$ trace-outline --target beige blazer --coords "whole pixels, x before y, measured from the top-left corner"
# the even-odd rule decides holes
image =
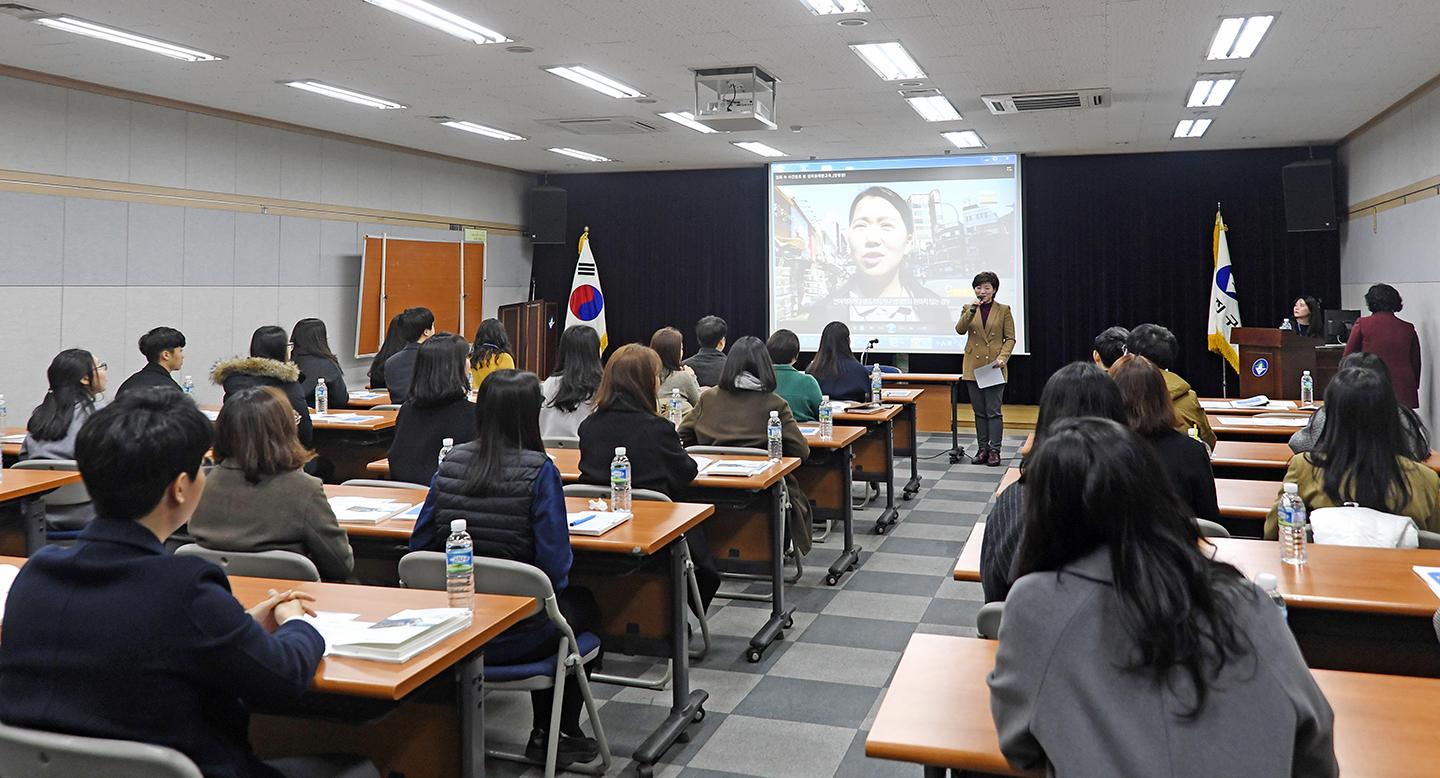
[[[957,333],[968,336],[963,361],[962,380],[974,380],[974,370],[1003,357],[1007,363],[1001,370],[1008,382],[1008,362],[1016,343],[1014,320],[1009,305],[994,302],[987,320],[983,323],[977,307],[967,305],[955,328]]]

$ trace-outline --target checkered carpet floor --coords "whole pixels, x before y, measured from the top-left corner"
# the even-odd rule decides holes
[[[909,475],[909,461],[897,461],[896,496],[901,518],[883,537],[872,533],[884,496],[855,513],[856,542],[863,548],[860,564],[834,587],[824,585],[826,570],[844,543],[838,530],[806,556],[804,577],[786,590],[786,604],[796,606],[795,625],[753,665],[743,658],[750,637],[767,621],[770,604],[716,597],[709,619],[713,645],[706,659],[692,663],[691,686],[709,692],[705,721],[691,727],[692,741],[672,746],[654,770],[659,778],[914,778],[920,771],[916,765],[868,759],[864,754],[864,741],[904,647],[914,632],[974,636],[974,618],[983,600],[979,584],[953,581],[952,569],[973,524],[988,513],[1004,469],[1017,462],[1024,435],[1006,436],[1000,468],[948,463],[949,435],[932,435],[921,441],[921,490],[912,501],[900,501],[900,492]],[[629,755],[666,716],[672,694],[597,683],[593,685],[616,762],[609,775],[635,776]],[[496,693],[487,698],[487,737],[508,745],[525,741],[531,714],[527,694]],[[660,678],[665,672],[665,662],[606,654],[606,672]],[[490,759],[488,776],[542,776],[543,769]],[[728,581],[721,590],[766,592],[769,586]]]

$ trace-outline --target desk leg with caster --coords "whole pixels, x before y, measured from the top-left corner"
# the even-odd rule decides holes
[[[784,603],[784,537],[786,520],[785,511],[785,482],[782,478],[770,487],[771,497],[771,547],[772,616],[752,639],[746,653],[746,660],[752,663],[759,662],[765,650],[776,641],[783,638],[783,629],[793,627],[793,608],[787,609]]]
[[[484,672],[483,649],[467,657],[455,666],[457,678],[459,713],[458,720],[459,736],[460,778],[485,778],[485,732],[483,688],[484,684]]]
[[[918,417],[916,403],[906,403],[902,412],[902,416],[908,416],[909,422],[909,438],[908,442],[911,476],[903,491],[902,498],[907,501],[913,499],[921,487],[921,479],[918,469]]]
[[[959,444],[958,425],[959,382],[950,384],[951,392],[951,417],[952,447],[949,458],[951,464],[959,464],[964,453]]]
[[[654,766],[674,742],[686,743],[690,741],[689,724],[703,721],[705,714],[703,706],[709,694],[702,690],[689,690],[689,645],[686,614],[688,589],[685,562],[686,556],[680,552],[684,540],[683,536],[672,542],[669,550],[672,581],[670,597],[671,601],[672,663],[673,668],[672,707],[668,716],[655,731],[651,733],[633,754],[638,778],[653,778]]]
[[[843,574],[854,569],[858,561],[862,548],[855,544],[853,527],[854,511],[853,501],[850,496],[853,481],[854,455],[852,446],[847,446],[843,449],[841,470],[844,474],[842,507],[844,546],[841,556],[829,567],[825,582],[831,586],[836,585]]]
[[[891,527],[898,522],[898,511],[895,505],[894,468],[893,419],[885,422],[885,446],[886,480],[885,484],[887,501],[885,507],[876,522],[875,529],[876,534],[883,534]]]

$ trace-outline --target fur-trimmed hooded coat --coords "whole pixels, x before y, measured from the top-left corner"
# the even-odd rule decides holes
[[[223,387],[225,392],[224,401],[228,402],[232,394],[240,390],[253,387],[273,386],[286,395],[299,418],[297,431],[300,442],[307,447],[312,444],[313,430],[303,388],[300,383],[301,375],[299,368],[294,364],[261,357],[244,357],[219,362],[213,369],[211,376],[212,382]]]

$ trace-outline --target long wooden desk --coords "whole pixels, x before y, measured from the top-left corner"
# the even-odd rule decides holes
[[[333,409],[330,415],[351,415],[368,417],[366,422],[345,423],[316,418],[312,408],[313,441],[312,446],[318,454],[331,462],[335,468],[335,483],[365,477],[367,464],[386,455],[394,436],[394,428],[398,412],[393,410],[355,410]],[[218,405],[204,405],[200,409],[214,413],[222,408]]]
[[[952,439],[950,464],[959,463],[962,450],[959,441],[958,409],[961,379],[961,374],[921,373],[884,373],[882,377],[883,386],[894,388],[920,389],[920,393],[915,399],[917,428],[929,432],[944,431],[947,416]]]
[[[1287,443],[1259,442],[1245,442],[1226,440],[1220,440],[1215,447],[1211,459],[1212,468],[1236,468],[1253,470],[1275,478],[1282,477],[1293,454]],[[1421,463],[1440,473],[1440,453],[1432,450],[1430,456]]]
[[[882,534],[898,520],[898,510],[895,505],[894,471],[896,419],[909,407],[913,414],[913,405],[884,404],[879,410],[866,413],[836,413],[835,421],[858,425],[864,430],[864,437],[854,442],[854,479],[885,488],[886,504],[875,524],[875,534]],[[912,442],[912,469],[916,472],[907,488],[905,499],[912,498],[911,485],[918,489],[918,466],[914,462],[914,445]]]
[[[1043,775],[1012,770],[999,750],[986,678],[994,665],[995,641],[916,633],[903,653],[866,741],[866,756],[923,764],[926,778],[941,778],[947,768],[1005,775]],[[1440,726],[1440,680],[1321,670],[1312,673],[1334,711],[1334,748],[1342,774],[1348,778],[1419,778],[1432,775],[1440,758],[1440,740],[1433,735]]]
[[[886,405],[899,404],[901,412],[893,418],[891,435],[892,445],[891,457],[901,457],[910,459],[911,476],[902,490],[902,499],[911,500],[922,485],[918,467],[918,433],[917,400],[924,391],[919,389],[898,389],[888,388],[883,390],[883,401]],[[854,423],[870,424],[875,414],[853,413],[837,413],[834,420]]]
[[[860,426],[833,426],[830,440],[820,440],[818,423],[799,424],[810,449],[809,456],[794,473],[811,504],[814,518],[841,521],[843,546],[840,554],[828,569],[826,579],[828,585],[836,585],[841,577],[857,565],[862,548],[854,542],[854,507],[851,487],[857,469],[866,464],[874,471],[879,461],[872,447],[862,461],[857,447],[874,440],[867,436],[867,428]],[[797,556],[797,580],[803,572],[803,564]],[[890,449],[882,445],[881,457]]]
[[[0,483],[0,516],[17,523],[19,531],[5,538],[0,533],[0,552],[28,556],[47,544],[46,512],[43,498],[44,494],[82,479],[78,471],[31,470],[7,468]]]
[[[1236,408],[1230,405],[1230,400],[1222,398],[1202,397],[1197,400],[1208,416],[1223,415],[1251,416],[1263,413],[1303,413],[1310,414],[1324,405],[1323,401],[1317,400],[1311,407],[1301,407],[1298,401],[1281,401],[1279,405],[1272,401],[1270,405],[1254,408]],[[1284,404],[1289,403],[1293,408]]]
[[[391,404],[391,402],[388,390],[383,389],[375,390],[362,389],[350,392],[350,400],[346,407],[353,409],[364,409],[373,408],[379,405]],[[355,397],[356,393],[369,393],[377,396],[372,397]]]
[[[1209,424],[1219,440],[1267,442],[1287,442],[1293,434],[1303,428],[1308,419],[1293,417],[1286,419],[1287,424],[1283,425],[1264,423],[1254,416],[1207,414]]]

